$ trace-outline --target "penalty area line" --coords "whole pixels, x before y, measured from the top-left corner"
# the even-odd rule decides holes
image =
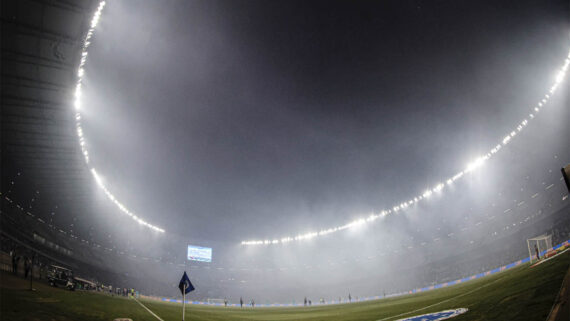
[[[445,300],[435,303],[431,305],[407,312],[392,316],[387,317],[382,319],[378,319],[377,321],[384,321],[390,319],[399,317],[425,310],[438,305],[448,302],[463,296],[468,295],[479,290],[491,285],[503,279],[505,277],[504,276],[500,278],[489,283],[472,290],[467,292],[460,295],[454,296]]]
[[[161,321],[165,321],[162,319],[153,312],[139,301],[135,298],[133,298],[135,301],[145,309],[152,315],[156,318]]]

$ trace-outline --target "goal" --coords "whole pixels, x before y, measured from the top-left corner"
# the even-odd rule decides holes
[[[552,235],[544,234],[533,238],[527,239],[527,244],[529,252],[529,257],[531,264],[535,258],[537,261],[539,258],[536,253],[537,249],[539,254],[543,251],[548,250],[552,248]]]
[[[208,304],[215,305],[224,305],[224,299],[218,299],[212,298],[208,298],[207,301]]]

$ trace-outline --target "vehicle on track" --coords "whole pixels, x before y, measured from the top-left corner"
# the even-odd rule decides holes
[[[64,267],[53,265],[49,266],[47,275],[48,277],[48,282],[51,286],[58,287],[63,287],[71,291],[75,290],[75,282],[73,276],[73,271]]]

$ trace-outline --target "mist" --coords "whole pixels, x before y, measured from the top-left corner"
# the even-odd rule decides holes
[[[559,168],[570,162],[568,88],[562,85],[533,123],[477,171],[465,175],[441,194],[365,225],[308,240],[274,245],[241,245],[241,241],[278,239],[340,226],[400,204],[465,168],[466,164],[496,145],[522,120],[555,82],[555,73],[568,54],[568,7],[555,2],[495,3],[428,3],[421,1],[376,3],[232,2],[217,1],[165,2],[109,1],[91,46],[84,80],[83,127],[91,159],[107,188],[139,217],[166,230],[155,234],[121,213],[92,180],[92,199],[84,213],[75,213],[77,227],[87,239],[103,248],[69,246],[102,271],[92,271],[93,277],[124,288],[134,283],[148,296],[177,297],[179,276],[186,270],[197,290],[190,295],[190,299],[227,298],[235,304],[241,297],[261,303],[301,303],[304,297],[328,302],[346,298],[396,294],[480,273],[520,259],[528,254],[525,239],[551,230],[562,221],[567,225],[568,198]],[[212,263],[187,261],[186,249],[189,244],[213,248]],[[70,217],[57,217],[55,223],[69,225]]]

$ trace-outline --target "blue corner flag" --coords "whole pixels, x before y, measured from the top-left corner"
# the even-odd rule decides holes
[[[179,288],[182,294],[187,294],[195,289],[185,271],[184,273],[181,280],[180,279]],[[184,287],[185,289],[185,293],[184,292]]]

